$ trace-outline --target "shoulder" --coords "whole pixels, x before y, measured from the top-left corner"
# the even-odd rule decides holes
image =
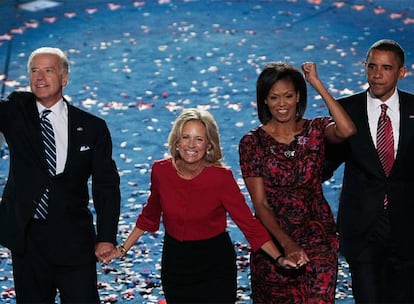
[[[233,175],[232,170],[228,167],[224,165],[214,165],[206,167],[206,171],[210,173],[210,174],[224,176],[233,177]]]
[[[25,104],[29,103],[33,104],[34,103],[36,99],[34,94],[30,92],[26,91],[13,91],[8,97],[1,101],[7,102],[11,102],[14,104]]]
[[[248,132],[241,138],[240,143],[247,143],[249,144],[257,141],[259,137],[260,127],[256,127]]]
[[[79,108],[68,103],[67,102],[69,116],[75,120],[81,120],[88,123],[107,126],[106,125],[106,123],[104,119],[97,116],[93,114]]]
[[[305,119],[304,127],[306,126],[313,127],[317,126],[318,128],[322,126],[322,127],[327,125],[332,122],[332,117],[318,116],[311,119]]]
[[[173,158],[169,157],[164,159],[155,160],[152,165],[152,170],[155,171],[161,170],[165,170],[173,168],[172,159]]]
[[[365,90],[366,91],[361,91],[354,94],[339,98],[337,101],[343,105],[345,105],[348,103],[350,103],[357,102],[366,98],[367,91]]]
[[[338,99],[338,101],[342,106],[348,113],[355,111],[360,114],[362,108],[366,107],[367,91],[363,91],[355,94]]]
[[[400,90],[398,90],[399,97],[402,99],[410,100],[410,101],[414,100],[414,94],[406,91]]]

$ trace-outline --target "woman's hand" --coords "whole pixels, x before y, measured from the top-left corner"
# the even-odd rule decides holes
[[[277,265],[278,266],[282,268],[289,269],[297,269],[301,267],[306,264],[299,264],[291,258],[283,256],[279,256],[275,261]]]
[[[284,248],[285,256],[291,260],[296,264],[296,266],[300,267],[308,263],[310,260],[307,255],[303,248],[299,246],[296,242],[292,241],[286,244],[285,244]]]
[[[316,86],[314,85],[320,82],[317,72],[316,64],[312,62],[306,62],[302,64],[302,70],[303,70],[306,81],[308,81],[312,86]]]
[[[122,246],[118,245],[119,246],[114,247],[112,251],[109,255],[106,260],[107,260],[106,263],[110,263],[112,260],[113,259],[124,257],[126,255],[126,251],[124,250]]]

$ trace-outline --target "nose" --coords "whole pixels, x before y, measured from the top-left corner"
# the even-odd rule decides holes
[[[33,78],[37,80],[42,80],[45,78],[44,74],[45,76],[45,72],[44,72],[40,70],[39,70],[33,73]]]
[[[279,100],[279,105],[283,105],[282,106],[286,104],[287,103],[285,97],[281,97]]]
[[[379,68],[378,68],[374,70],[373,76],[376,78],[382,78],[382,70]]]
[[[194,138],[190,138],[188,145],[189,143],[189,147],[195,147],[196,145],[196,139]]]

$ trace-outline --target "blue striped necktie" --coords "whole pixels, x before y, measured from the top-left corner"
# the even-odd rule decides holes
[[[43,141],[48,169],[50,175],[53,176],[56,174],[56,147],[54,135],[54,131],[50,121],[47,117],[52,111],[46,108],[41,114],[40,122],[42,139]],[[49,189],[46,188],[37,204],[33,218],[47,220],[48,209],[49,193]]]

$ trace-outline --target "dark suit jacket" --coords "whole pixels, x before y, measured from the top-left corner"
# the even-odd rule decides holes
[[[384,195],[387,194],[389,203],[389,215],[392,239],[400,256],[404,259],[414,260],[410,249],[414,240],[414,106],[414,95],[399,90],[400,116],[399,143],[395,161],[390,176],[386,177],[381,165],[377,152],[370,134],[367,115],[366,92],[362,92],[339,100],[356,125],[357,133],[346,141],[343,145],[328,146],[326,155],[328,167],[335,168],[341,161],[345,161],[343,184],[339,204],[338,219],[341,253],[347,258],[356,258],[366,244],[369,233],[373,228],[383,211],[383,203]]]
[[[68,104],[68,151],[65,170],[52,178],[48,173],[40,130],[39,117],[34,95],[28,92],[13,92],[6,101],[0,103],[0,131],[4,134],[10,153],[10,164],[9,175],[0,206],[0,244],[10,249],[13,254],[23,254],[25,250],[25,237],[28,226],[32,218],[35,206],[34,202],[38,200],[45,188],[49,187],[50,195],[48,220],[50,239],[53,243],[51,255],[55,257],[57,263],[67,264],[80,263],[94,259],[94,247],[96,242],[111,242],[115,245],[120,208],[119,176],[112,155],[112,144],[110,134],[105,122],[99,118]],[[89,190],[88,181],[90,176],[94,207],[96,214],[96,231],[93,224],[93,215],[88,207],[89,199]]]

